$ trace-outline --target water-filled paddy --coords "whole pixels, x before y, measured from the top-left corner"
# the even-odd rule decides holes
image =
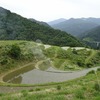
[[[52,82],[60,82],[69,80],[77,78],[83,76],[88,72],[91,70],[96,69],[99,67],[87,69],[81,71],[71,72],[67,72],[56,70],[50,67],[48,68],[50,69],[45,70],[45,71],[33,68],[35,67],[33,66],[28,66],[24,68],[13,72],[5,76],[3,80],[6,82],[12,83],[25,84],[38,84]]]

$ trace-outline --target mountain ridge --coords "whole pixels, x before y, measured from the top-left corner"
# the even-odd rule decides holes
[[[50,25],[45,22],[41,21],[38,21],[32,18],[29,18],[30,21],[35,22],[41,25],[47,26],[48,27],[52,27]]]
[[[58,19],[48,22],[49,25],[54,25],[65,21],[67,20],[63,18],[59,18],[61,19]]]
[[[91,29],[96,27],[100,25],[100,18],[93,18],[89,17],[91,18],[71,18],[63,22],[56,24],[50,26],[53,27],[55,29],[59,29],[63,31],[67,32],[74,36],[76,36],[76,37],[82,33],[87,32],[85,31],[91,30]]]
[[[0,40],[26,40],[35,41],[39,40],[43,42],[44,44],[48,44],[62,46],[84,46],[79,40],[67,33],[59,30],[56,30],[50,27],[47,27],[36,22],[33,22],[26,18],[24,18],[21,16],[15,13],[13,13],[8,10],[1,8],[0,11],[0,13],[2,13],[0,16]]]

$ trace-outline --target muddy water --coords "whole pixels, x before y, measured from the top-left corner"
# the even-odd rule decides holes
[[[36,69],[32,66],[29,67],[29,66],[25,68],[14,72],[9,74],[6,76],[5,76],[3,80],[6,82],[12,83],[27,84],[38,84],[52,82],[60,82],[69,80],[73,79],[86,75],[86,73],[87,73],[91,70],[96,70],[98,67],[87,69],[81,71],[69,72],[59,71],[52,68],[50,68],[46,71],[41,71],[43,70]]]
[[[12,72],[3,77],[3,81],[5,82],[12,83],[21,83],[22,79],[21,75],[30,71],[34,69],[35,68],[33,64],[31,64],[27,66],[18,70]]]

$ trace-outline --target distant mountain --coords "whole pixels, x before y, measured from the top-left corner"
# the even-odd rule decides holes
[[[63,30],[61,31],[65,31],[73,35],[73,36],[77,36],[76,37],[82,33],[87,32],[85,31],[91,30],[91,29],[96,27],[100,25],[100,18],[78,18],[76,19],[72,18],[70,19],[65,21],[57,24],[51,25],[53,28]]]
[[[80,38],[86,41],[99,41],[100,43],[100,26],[97,27],[89,31],[84,33],[85,34],[80,35]]]
[[[48,22],[49,25],[53,25],[58,24],[67,20],[63,18],[61,18],[53,21]]]
[[[80,35],[79,38],[92,47],[96,48],[100,48],[100,26],[97,27],[87,32],[85,32],[85,33]]]
[[[32,18],[28,19],[33,22],[35,22],[41,25],[47,26],[48,27],[52,27],[50,26],[45,22],[41,21],[38,21]]]
[[[79,40],[65,32],[58,30],[56,30],[50,27],[44,26],[46,25],[41,25],[38,23],[34,21],[30,21],[29,19],[24,18],[21,16],[14,13],[12,13],[8,10],[4,9],[5,8],[0,7],[0,40],[28,40],[35,41],[39,40],[40,41],[41,39],[42,43],[54,45],[63,46],[83,46],[83,45]]]
[[[84,20],[86,20],[100,25],[100,18],[95,18],[91,17],[89,18],[84,18]]]

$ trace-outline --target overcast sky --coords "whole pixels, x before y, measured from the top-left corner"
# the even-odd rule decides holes
[[[87,18],[88,17],[93,17],[100,18],[100,0],[0,0],[0,6],[5,8],[11,10],[11,11],[21,15],[24,17],[29,18],[33,18],[40,21],[44,21],[46,22],[61,18],[66,18],[66,19],[74,17],[72,18],[78,18],[83,17]]]

